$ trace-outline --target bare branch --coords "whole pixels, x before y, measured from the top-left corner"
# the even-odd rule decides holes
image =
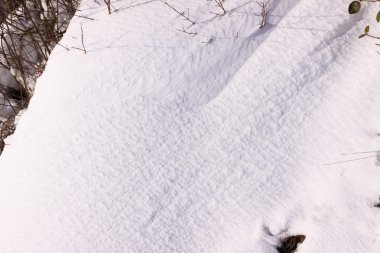
[[[197,33],[195,32],[190,32],[186,31],[184,27],[181,28],[183,29],[178,29],[176,30],[190,35],[197,35]]]
[[[224,5],[224,0],[214,0],[217,5],[223,12],[222,16],[223,15],[225,15],[227,13],[225,8]]]
[[[104,0],[105,3],[107,7],[108,13],[109,14],[111,14],[111,0]]]
[[[186,16],[185,12],[181,12],[177,10],[174,6],[169,4],[167,1],[168,0],[161,0],[161,2],[173,10],[178,14],[184,18],[186,20],[190,22],[194,25],[197,23],[191,19],[190,20],[189,14],[189,10],[187,15]]]
[[[267,7],[270,1],[270,0],[265,1],[267,2],[260,2],[256,1],[257,4],[261,9],[260,13],[258,14],[255,13],[256,16],[261,16],[261,21],[259,27],[259,28],[263,28],[267,22],[268,13],[269,13],[271,9],[268,9]]]

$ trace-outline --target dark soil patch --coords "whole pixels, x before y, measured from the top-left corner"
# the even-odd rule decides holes
[[[304,235],[297,235],[295,236],[288,236],[281,240],[281,244],[277,249],[279,253],[292,253],[296,252],[298,244],[302,243],[305,240],[306,236]]]

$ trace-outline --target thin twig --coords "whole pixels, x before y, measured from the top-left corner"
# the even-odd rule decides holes
[[[223,14],[221,15],[225,15],[227,13],[225,8],[224,5],[224,0],[214,0],[219,8],[223,11]],[[218,15],[220,15],[219,13]]]
[[[85,47],[84,40],[84,36],[82,22],[81,24],[81,41],[83,49],[83,50],[85,53],[86,55],[87,51]]]
[[[63,45],[59,43],[56,44],[62,47],[68,51],[70,51],[70,49],[66,46]]]
[[[178,29],[176,30],[190,35],[197,35],[197,33],[195,32],[190,32],[186,31],[184,27],[181,28],[183,29]]]
[[[362,160],[372,158],[377,157],[376,154],[375,156],[371,156],[365,157],[354,159],[342,161],[331,163],[325,164],[323,165],[328,166],[342,163],[346,163],[354,161]]]
[[[76,17],[85,18],[83,19],[93,20],[93,21],[96,19],[88,17],[81,15],[75,15]]]
[[[190,22],[194,25],[197,23],[191,19],[190,18],[188,13],[187,17],[184,12],[181,12],[177,10],[174,6],[169,4],[166,0],[161,0],[161,2],[173,10],[181,16],[186,20]]]
[[[366,151],[356,152],[344,153],[340,154],[344,156],[345,155],[362,154],[372,153],[376,153],[380,152],[380,150],[376,150],[374,151]]]
[[[380,36],[374,36],[370,34],[366,34],[364,35],[375,39],[380,39]]]

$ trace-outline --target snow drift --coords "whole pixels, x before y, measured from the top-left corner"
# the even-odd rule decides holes
[[[379,150],[380,112],[380,60],[373,41],[355,39],[374,15],[369,5],[359,16],[348,16],[346,1],[272,0],[268,23],[260,30],[257,4],[253,1],[225,1],[226,15],[215,15],[219,10],[212,1],[172,1],[179,10],[185,10],[197,23],[192,25],[159,1],[114,1],[113,13],[109,16],[105,6],[89,0],[82,2],[79,15],[74,18],[60,44],[82,49],[81,26],[87,53],[55,47],[44,73],[39,80],[28,110],[22,117],[0,160],[0,252],[240,252],[275,252],[281,238],[287,235],[304,234],[307,238],[298,248],[298,252],[380,252],[380,210],[373,207],[380,196],[380,167],[376,166],[376,152],[367,154],[350,154]],[[351,162],[336,162],[369,157]],[[197,34],[187,34],[177,29]]]

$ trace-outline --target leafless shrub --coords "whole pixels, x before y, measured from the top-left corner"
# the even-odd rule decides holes
[[[49,1],[41,0],[24,0],[19,2],[14,10],[9,10],[9,14],[3,21],[0,28],[1,40],[1,48],[0,55],[4,66],[10,69],[24,90],[28,90],[27,84],[29,79],[41,73],[48,58],[52,50],[61,38],[65,31],[71,18],[74,14],[79,1],[73,0],[66,1],[62,0],[53,0]]]
[[[267,2],[260,2],[256,1],[257,4],[261,9],[259,14],[254,13],[256,14],[254,15],[261,16],[261,21],[259,27],[262,28],[264,27],[267,22],[268,13],[269,13],[271,9],[268,8],[268,3],[269,5],[270,0],[265,1]]]
[[[0,16],[0,66],[2,73],[6,70],[13,75],[13,79],[9,77],[5,84],[3,78],[0,87],[0,106],[8,115],[0,115],[3,119],[9,117],[13,117],[21,109],[27,106],[33,91],[36,78],[41,74],[52,50],[58,43],[65,32],[72,17],[75,13],[80,0],[0,0],[1,7]],[[10,84],[14,78],[16,85],[10,85]],[[11,107],[11,111],[4,109],[6,107]]]

